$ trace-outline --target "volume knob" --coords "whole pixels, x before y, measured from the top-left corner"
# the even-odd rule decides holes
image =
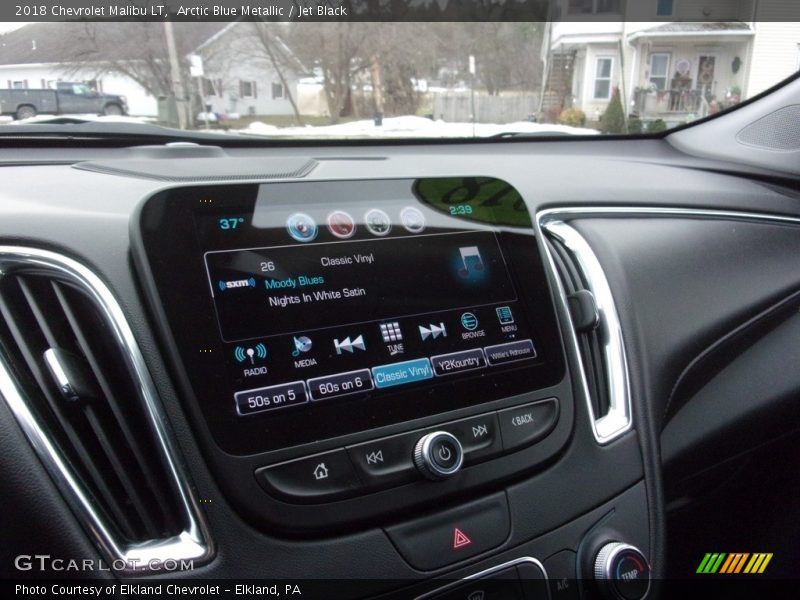
[[[444,479],[456,473],[461,467],[463,460],[463,448],[458,439],[450,433],[443,431],[436,431],[425,435],[417,441],[414,452],[414,463],[422,475],[431,480],[439,480]]]

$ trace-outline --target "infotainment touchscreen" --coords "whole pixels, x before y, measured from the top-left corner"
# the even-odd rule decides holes
[[[494,179],[288,183],[177,189],[150,200],[142,212],[142,234],[155,283],[190,384],[218,444],[231,453],[250,453],[303,444],[496,400],[559,381],[563,371],[551,301],[529,217],[515,189]]]

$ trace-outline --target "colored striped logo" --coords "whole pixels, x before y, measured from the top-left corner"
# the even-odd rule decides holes
[[[696,571],[699,574],[737,574],[741,573],[748,574],[759,574],[763,573],[773,556],[773,553],[706,553]]]

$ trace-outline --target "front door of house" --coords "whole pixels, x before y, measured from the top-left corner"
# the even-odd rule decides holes
[[[712,55],[700,55],[698,61],[696,84],[696,89],[702,92],[707,97],[713,94],[715,85],[715,78],[716,56]]]

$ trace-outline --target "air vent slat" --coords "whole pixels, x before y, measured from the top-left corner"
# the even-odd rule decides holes
[[[158,461],[158,457],[148,456],[130,426],[132,417],[121,403],[133,391],[128,387],[114,384],[105,374],[111,370],[103,367],[103,360],[83,331],[89,331],[89,324],[81,322],[79,312],[73,308],[73,304],[62,285],[54,282],[53,289],[67,320],[72,328],[78,346],[88,362],[105,397],[108,407],[113,414],[115,423],[123,437],[116,446],[116,452],[132,453],[134,459],[132,463],[134,470],[143,476],[142,484],[146,486],[147,495],[153,500],[146,511],[158,510],[161,519],[167,521],[167,528],[174,527],[169,517],[171,511],[168,503],[160,492],[164,487],[153,470],[153,462]],[[142,423],[142,427],[147,427],[146,423]]]
[[[18,278],[17,282],[38,325],[50,347],[58,347],[59,343],[57,338],[50,326],[50,322],[43,314],[39,306],[39,302],[35,294],[32,293],[29,283],[23,278]]]
[[[18,303],[12,306],[14,296],[12,286],[22,291],[19,278],[6,281],[4,293],[0,293],[0,309],[6,325],[28,369],[47,404],[39,410],[47,410],[60,425],[58,437],[64,440],[67,454],[79,469],[84,477],[88,477],[89,483],[101,498],[103,504],[117,522],[127,522],[124,511],[118,507],[115,496],[106,483],[106,479],[98,470],[93,454],[75,428],[70,406],[65,406],[62,398],[53,391],[53,384],[46,374],[41,362],[35,357],[41,353],[32,348],[31,334],[35,328],[29,327],[31,323],[26,324],[22,323],[27,310]]]
[[[606,374],[607,368],[603,354],[601,335],[602,331],[597,329],[586,332],[576,332],[578,345],[591,403],[596,417],[600,418],[608,412],[610,405],[609,401],[608,382]],[[558,240],[548,238],[546,241],[563,286],[567,295],[588,287],[588,283],[568,251]]]
[[[105,430],[102,420],[97,417],[95,409],[88,404],[84,410],[88,422],[91,427],[122,485],[127,493],[136,510],[136,514],[141,517],[146,535],[152,538],[160,534],[158,527],[151,517],[147,506],[129,475],[126,466],[120,462],[116,451]],[[128,527],[128,531],[124,533],[133,540],[136,536],[133,529]],[[122,523],[128,525],[128,519],[122,519]]]
[[[84,527],[108,560],[123,563],[125,576],[151,573],[153,565],[176,559],[196,561],[195,566],[208,561],[213,553],[204,519],[186,475],[154,385],[128,323],[109,289],[95,274],[80,263],[54,252],[18,246],[0,246],[0,400],[6,403],[46,469]]]

